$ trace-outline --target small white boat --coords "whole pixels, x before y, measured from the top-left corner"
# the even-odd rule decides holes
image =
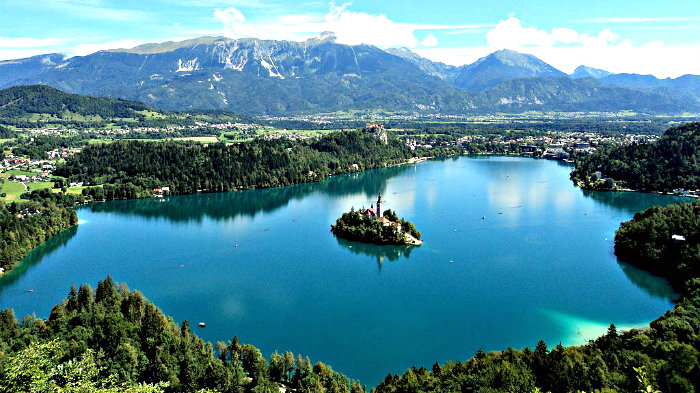
[[[204,322],[199,322],[199,327],[206,327],[206,323]]]

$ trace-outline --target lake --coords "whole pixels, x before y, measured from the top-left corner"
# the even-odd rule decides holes
[[[323,182],[271,189],[99,203],[77,208],[81,224],[58,235],[32,252],[20,267],[0,280],[0,308],[14,308],[18,316],[34,313],[43,319],[68,293],[71,284],[90,283],[93,287],[108,274],[142,293],[176,321],[206,322],[206,328],[193,327],[196,333],[210,342],[231,340],[235,336],[260,348],[267,357],[274,349],[306,355],[368,385],[376,385],[388,372],[399,373],[414,365],[430,368],[435,361],[466,360],[478,350],[533,347],[542,338],[549,346],[581,344],[603,333],[611,322],[622,328],[644,326],[673,306],[674,293],[666,281],[619,262],[613,254],[614,233],[620,223],[651,205],[678,202],[683,198],[652,194],[591,192],[574,187],[569,178],[570,166],[559,162],[512,157],[459,157],[332,177]],[[335,239],[328,227],[345,211],[373,204],[381,191],[385,208],[391,208],[422,231],[424,243],[421,247],[377,246]]]

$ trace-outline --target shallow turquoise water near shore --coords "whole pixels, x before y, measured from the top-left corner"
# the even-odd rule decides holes
[[[570,167],[556,162],[512,157],[460,157],[333,177],[323,182],[273,189],[100,203],[78,208],[81,225],[60,234],[32,252],[20,268],[0,280],[0,308],[14,308],[17,314],[47,317],[53,305],[65,297],[72,283],[96,283],[108,274],[142,292],[176,321],[206,322],[208,326],[195,332],[210,342],[229,340],[236,334],[268,355],[275,350],[305,354],[371,386],[390,372],[401,372],[413,365],[430,367],[434,361],[465,360],[481,348],[485,350],[532,347],[542,338],[549,344],[579,344],[596,337],[612,323],[622,327],[641,327],[672,307],[673,292],[665,281],[617,261],[613,253],[613,235],[621,221],[629,220],[635,212],[655,204],[664,205],[684,199],[653,194],[588,192],[574,187],[568,177]],[[416,224],[426,242],[418,248],[368,245],[334,238],[328,227],[344,211],[372,204],[381,191],[386,206]]]

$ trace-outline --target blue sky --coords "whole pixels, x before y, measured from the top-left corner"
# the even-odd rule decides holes
[[[521,0],[496,1],[452,0],[409,1],[389,0],[381,1],[357,0],[350,2],[271,0],[120,0],[43,0],[21,1],[0,0],[0,59],[20,58],[43,53],[58,52],[71,56],[88,54],[97,50],[133,46],[143,43],[183,39],[206,35],[223,35],[235,38],[251,36],[261,38],[303,40],[326,30],[335,31],[339,42],[351,44],[367,43],[382,47],[405,46],[430,59],[457,65],[467,64],[498,49],[507,48],[533,54],[566,72],[571,72],[578,65],[583,64],[616,72],[631,72],[674,77],[687,73],[700,74],[700,1],[694,0],[547,1]]]

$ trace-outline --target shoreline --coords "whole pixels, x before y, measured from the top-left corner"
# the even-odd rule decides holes
[[[415,163],[425,161],[426,161],[430,158],[422,158],[415,157],[415,160],[412,162]],[[397,164],[400,165],[411,163],[411,160],[408,161],[402,164]],[[642,326],[645,328],[649,328],[649,324],[647,324]],[[579,344],[574,344],[570,346],[579,346]],[[630,191],[635,191],[633,190],[627,190]],[[597,336],[596,336],[592,338],[599,337]],[[145,198],[143,199],[147,199],[149,198]],[[365,171],[360,171],[363,172]],[[597,191],[599,190],[594,190]]]
[[[347,175],[347,174],[363,172],[369,170],[385,168],[418,163],[434,158],[431,156],[424,156],[422,157],[412,157],[402,162],[394,164],[390,164],[380,167],[366,169],[359,171],[349,171],[341,173],[329,175],[322,179],[317,179],[276,187],[287,187],[299,184],[313,183],[317,183],[336,175]],[[84,200],[75,202],[75,204],[71,207],[86,205],[93,203],[102,203],[113,200],[126,200],[149,199],[154,199],[163,195],[151,195],[151,196],[139,198],[120,198],[107,200],[107,199],[87,201]],[[57,235],[57,234],[46,239],[31,250],[13,267],[9,269],[4,269],[0,274],[0,279],[13,271],[19,267],[24,259],[33,251]],[[253,187],[245,189],[237,189],[230,191],[217,191],[212,193],[227,192],[234,192],[270,188],[277,188],[275,187]],[[211,192],[204,190],[199,190],[191,193],[173,194],[167,196],[207,194]],[[102,186],[102,184],[94,186],[97,187]],[[79,223],[73,226],[79,225]]]
[[[598,189],[584,186],[579,182],[575,182],[575,185],[583,190],[602,192],[629,192],[636,193],[653,194],[669,196],[687,197],[688,198],[699,199],[700,195],[691,195],[679,194],[671,192],[653,191],[648,191],[632,189],[627,188],[611,189]]]

